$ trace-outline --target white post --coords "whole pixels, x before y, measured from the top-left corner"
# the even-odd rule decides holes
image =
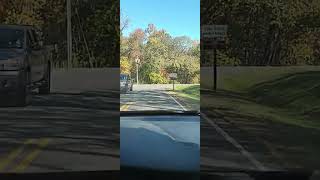
[[[139,83],[139,65],[140,64],[136,63],[136,76],[137,86]]]
[[[139,83],[139,67],[140,59],[138,58],[135,59],[136,65],[136,76],[137,86]]]

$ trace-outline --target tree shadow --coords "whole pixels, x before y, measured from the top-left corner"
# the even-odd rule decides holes
[[[43,150],[50,151],[70,153],[81,155],[87,155],[119,158],[120,138],[120,118],[119,109],[120,105],[119,98],[119,94],[107,92],[85,92],[83,93],[53,93],[49,95],[41,96],[43,95],[33,94],[31,105],[26,107],[14,107],[0,108],[0,147],[0,156],[6,154],[13,149],[22,146],[25,141],[29,139],[35,139],[48,138],[53,140],[52,144]]]

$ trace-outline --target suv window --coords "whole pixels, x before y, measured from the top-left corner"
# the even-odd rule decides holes
[[[24,40],[24,32],[21,30],[4,29],[0,28],[0,48],[23,48]]]
[[[127,80],[128,78],[128,76],[123,74],[120,75],[120,80]]]

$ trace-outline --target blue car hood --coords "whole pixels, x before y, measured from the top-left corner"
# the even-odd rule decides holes
[[[120,126],[121,126],[120,149],[121,166],[126,166],[140,168],[146,168],[160,170],[197,172],[200,168],[200,117],[196,116],[165,116],[161,117],[155,116],[150,117],[121,117]]]

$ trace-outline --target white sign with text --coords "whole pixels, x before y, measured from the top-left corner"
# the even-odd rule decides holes
[[[228,26],[226,25],[205,25],[201,26],[201,33],[203,38],[208,39],[216,39],[218,41],[225,41],[225,39],[227,35]]]

